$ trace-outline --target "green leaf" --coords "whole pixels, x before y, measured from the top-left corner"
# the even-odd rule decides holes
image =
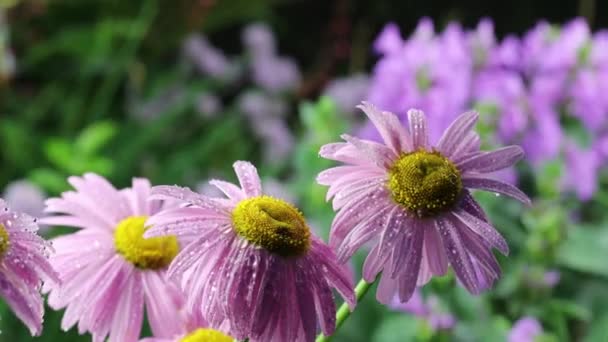
[[[574,270],[593,274],[608,277],[608,263],[605,261],[608,260],[608,230],[605,226],[601,229],[595,229],[588,227],[577,227],[570,232],[570,236],[562,245],[558,251],[557,256],[558,263]]]
[[[593,314],[588,309],[581,305],[573,301],[561,299],[551,299],[547,304],[548,307],[556,311],[573,318],[585,321],[589,320]]]
[[[408,314],[402,314],[398,315],[392,315],[383,320],[375,331],[371,341],[396,342],[415,341],[417,336],[419,335],[418,330],[422,328],[421,321],[413,316]]]
[[[58,168],[62,170],[70,170],[73,163],[74,156],[72,147],[67,140],[59,138],[51,138],[44,144],[44,152],[49,161]]]
[[[75,141],[75,148],[77,152],[83,155],[88,156],[94,155],[97,152],[103,147],[116,135],[118,128],[114,123],[107,121],[101,121],[93,124],[83,130]]]
[[[51,169],[45,168],[39,168],[31,171],[28,178],[33,182],[37,184],[43,188],[46,192],[51,193],[59,193],[67,189],[68,187],[66,180],[63,174]]]
[[[607,313],[593,321],[589,328],[589,332],[582,342],[602,342],[606,341],[606,337],[608,336],[608,313]]]

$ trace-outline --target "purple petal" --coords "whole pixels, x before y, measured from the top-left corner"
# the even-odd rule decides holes
[[[473,131],[469,132],[455,148],[452,153],[452,159],[454,162],[456,161],[455,156],[467,155],[467,154],[479,151],[481,142],[478,134]]]
[[[146,272],[141,275],[145,298],[146,313],[149,324],[152,331],[155,336],[174,336],[182,332],[183,320],[179,311],[183,301],[181,292],[166,278],[164,272]]]
[[[463,142],[470,132],[478,120],[479,114],[474,111],[470,111],[461,115],[446,129],[438,143],[437,148],[445,156],[449,158]]]
[[[322,158],[343,162],[349,164],[359,165],[364,164],[368,164],[368,159],[362,156],[356,148],[352,145],[348,143],[339,142],[337,143],[332,143],[324,145],[321,148],[319,154]]]
[[[238,178],[242,189],[248,197],[252,197],[261,196],[262,192],[261,182],[256,168],[251,163],[244,161],[238,161],[233,164],[233,167]]]
[[[18,279],[11,279],[7,277],[11,276],[6,272],[0,272],[0,295],[6,302],[20,320],[29,328],[30,332],[33,336],[40,335],[42,328],[42,323],[43,307],[40,295],[34,288],[25,284]]]
[[[504,238],[488,223],[470,214],[463,210],[458,210],[451,213],[452,215],[466,227],[477,234],[491,246],[497,249],[505,255],[508,255],[509,251],[508,245]]]
[[[441,237],[435,226],[430,223],[423,223],[427,225],[424,229],[424,254],[430,270],[432,274],[439,276],[444,275],[447,271],[448,263],[446,254]]]
[[[372,104],[367,102],[362,102],[362,104],[356,107],[362,109],[377,129],[387,146],[391,148],[397,155],[402,151],[411,151],[412,147],[410,143],[411,138],[395,114],[388,112],[382,112]]]
[[[373,282],[378,274],[384,267],[391,252],[381,249],[380,245],[375,245],[365,259],[362,271],[362,276],[365,281],[369,283]],[[384,276],[390,276],[388,273]]]
[[[470,172],[487,173],[504,169],[513,165],[525,155],[520,146],[511,145],[513,146],[508,146],[489,152],[483,152],[476,154],[457,163],[458,169],[465,174]]]
[[[397,280],[392,278],[387,274],[381,275],[376,294],[376,299],[381,303],[386,305],[390,304],[391,301],[394,296],[397,289]]]
[[[235,185],[231,183],[219,180],[212,180],[208,182],[217,188],[225,194],[230,200],[240,201],[246,198],[245,193],[239,188]]]
[[[391,273],[395,274],[399,268],[401,272],[398,276],[398,290],[399,298],[403,303],[410,299],[416,287],[422,259],[422,251],[424,234],[424,230],[420,226],[420,222],[411,227],[412,232],[407,234],[402,234],[401,248],[407,248],[407,255],[402,254],[394,255],[400,251],[396,248],[393,252],[393,264]]]
[[[473,265],[461,238],[457,227],[448,219],[441,218],[435,222],[444,244],[447,254],[448,259],[458,278],[467,289],[467,290],[473,294],[479,294],[480,292]]]
[[[462,198],[459,206],[470,214],[484,221],[489,222],[489,220],[483,209],[476,201],[468,190],[464,189],[463,191]]]
[[[110,342],[129,341],[134,341],[138,339],[140,334],[141,328],[143,323],[144,295],[139,272],[134,272],[129,281],[122,291],[122,297],[120,301],[113,320],[109,340]]]
[[[151,189],[151,194],[150,199],[177,199],[202,208],[214,210],[219,213],[228,211],[225,205],[223,205],[217,200],[197,193],[186,187],[172,186],[156,186]]]
[[[340,135],[344,140],[348,142],[358,149],[360,153],[364,154],[367,159],[379,167],[383,169],[390,167],[395,159],[397,158],[397,154],[389,148],[385,146],[375,142],[366,140],[359,139],[346,134]]]
[[[481,175],[476,175],[468,174],[462,178],[464,187],[468,188],[485,190],[488,191],[498,193],[514,198],[527,205],[531,205],[531,202],[527,195],[514,186],[500,181],[485,177]]]
[[[409,123],[409,127],[410,133],[412,137],[412,146],[413,150],[426,149],[428,144],[428,135],[426,119],[424,112],[420,110],[414,109],[410,109],[407,113]]]

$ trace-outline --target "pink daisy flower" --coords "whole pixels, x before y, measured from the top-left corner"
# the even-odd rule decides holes
[[[187,310],[199,310],[213,328],[217,328],[225,321],[229,322],[229,332],[234,338],[255,341],[313,341],[319,324],[324,334],[329,335],[335,330],[335,305],[331,288],[336,289],[352,308],[356,304],[352,283],[347,268],[338,264],[332,251],[318,238],[312,234],[302,214],[292,205],[282,200],[263,194],[260,179],[254,166],[247,162],[238,161],[234,167],[241,186],[218,180],[209,182],[226,194],[227,199],[210,198],[176,186],[157,186],[151,191],[158,198],[176,198],[189,203],[188,207],[170,210],[147,221],[154,226],[144,234],[150,236],[171,234],[196,238],[194,242],[185,247],[170,266],[169,276],[178,278],[187,297]]]
[[[173,336],[180,331],[175,329],[181,322],[179,311],[183,303],[182,295],[178,288],[166,281],[166,269],[179,250],[180,242],[173,236],[144,240],[143,233],[150,228],[144,224],[147,218],[166,208],[171,208],[175,203],[149,199],[151,185],[147,179],[134,179],[131,188],[117,190],[105,179],[95,174],[86,174],[82,177],[71,177],[67,180],[77,190],[64,192],[61,197],[47,200],[46,211],[60,214],[42,219],[41,223],[82,228],[77,232],[56,238],[51,241],[58,252],[49,259],[60,275],[63,285],[45,288],[49,292],[48,303],[54,309],[66,308],[62,323],[62,329],[67,330],[78,323],[78,333],[91,332],[94,341],[105,341],[109,334],[109,341],[125,342],[138,341],[144,317],[144,308],[153,333],[157,336]]]
[[[396,292],[402,302],[408,301],[417,285],[425,284],[433,275],[444,275],[450,263],[459,280],[472,293],[476,294],[493,284],[500,274],[500,267],[490,249],[495,248],[504,254],[508,253],[507,243],[488,221],[486,215],[471,195],[468,189],[481,189],[510,196],[528,204],[528,197],[514,186],[491,178],[488,174],[511,166],[524,155],[522,149],[514,145],[488,152],[479,151],[479,136],[471,130],[479,117],[477,113],[469,112],[458,117],[444,133],[437,146],[429,146],[425,114],[417,109],[408,111],[409,133],[394,114],[380,111],[368,102],[358,107],[363,110],[381,134],[384,144],[363,140],[347,135],[341,136],[346,142],[328,144],[321,148],[320,155],[325,158],[342,162],[348,165],[331,168],[320,173],[317,180],[320,184],[329,186],[327,198],[333,198],[333,209],[339,211],[331,225],[330,246],[335,249],[339,260],[344,263],[364,244],[373,240],[373,246],[363,266],[363,279],[371,283],[382,272],[377,292],[377,300],[388,305]]]
[[[35,219],[27,215],[9,210],[4,200],[0,199],[0,295],[16,315],[28,328],[32,335],[41,335],[44,307],[40,292],[40,288],[43,280],[52,282],[59,283],[58,276],[51,266],[47,259],[51,247],[48,243],[36,234],[38,227]]]

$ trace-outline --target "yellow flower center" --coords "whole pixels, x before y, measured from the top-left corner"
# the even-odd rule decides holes
[[[219,331],[211,329],[204,329],[200,328],[195,331],[182,338],[179,342],[233,342],[233,339]]]
[[[9,247],[10,246],[9,235],[4,225],[0,224],[0,257],[1,257],[5,254]]]
[[[450,209],[458,200],[463,188],[460,172],[452,162],[436,151],[431,152],[420,150],[415,152],[404,154],[389,168],[389,177],[388,186],[394,201],[401,205],[407,210],[421,217],[431,217]]]
[[[117,252],[138,268],[155,270],[167,267],[179,251],[179,245],[175,236],[156,237],[145,239],[142,237],[148,227],[145,227],[146,216],[131,216],[121,221],[117,226],[114,233],[114,241]]]
[[[302,256],[307,252],[310,246],[310,231],[302,214],[293,206],[281,200],[268,196],[260,196],[246,199],[240,202],[232,212],[232,219],[236,233],[255,245],[263,248],[270,252],[286,257]]]

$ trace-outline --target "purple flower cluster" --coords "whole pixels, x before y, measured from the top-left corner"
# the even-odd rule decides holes
[[[439,136],[456,114],[472,107],[480,108],[483,122],[496,128],[496,139],[503,143],[521,143],[533,166],[537,167],[550,160],[564,157],[567,167],[561,182],[566,189],[573,190],[583,200],[590,199],[597,188],[596,176],[600,167],[606,164],[606,137],[608,133],[608,98],[602,95],[608,91],[608,30],[592,34],[584,19],[576,19],[559,28],[542,21],[520,38],[510,34],[501,40],[496,39],[491,20],[482,20],[474,30],[467,30],[452,22],[441,33],[436,33],[430,20],[424,18],[406,41],[402,38],[396,25],[388,24],[375,41],[374,50],[382,56],[374,68],[368,99],[384,109],[396,112],[404,122],[406,109],[413,107],[423,109],[428,117],[432,141],[436,142]],[[363,134],[377,139],[378,135],[371,125],[363,129]]]
[[[395,296],[389,306],[394,310],[412,314],[422,319],[428,323],[433,331],[444,330],[448,330],[454,327],[456,323],[456,318],[451,314],[442,310],[438,298],[433,296],[430,297],[425,301],[420,290],[416,290],[408,301],[404,303],[400,303],[398,296]]]
[[[16,62],[15,57],[9,45],[9,31],[8,26],[5,19],[4,13],[4,9],[0,8],[0,83],[11,78],[16,70]]]

